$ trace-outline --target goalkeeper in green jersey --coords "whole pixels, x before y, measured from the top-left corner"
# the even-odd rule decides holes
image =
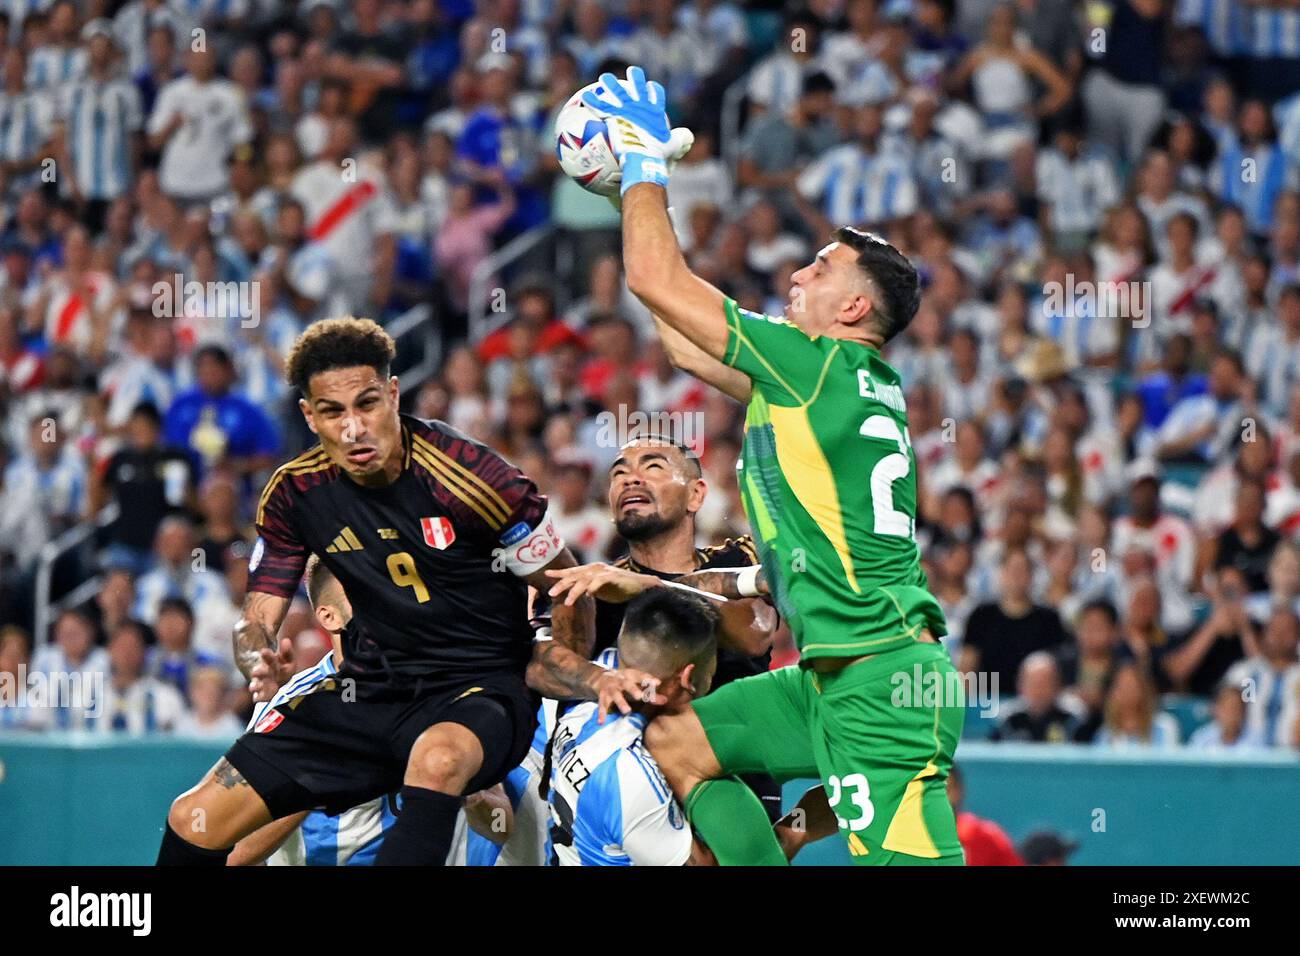
[[[965,716],[960,678],[937,639],[947,632],[943,612],[927,588],[915,540],[916,466],[899,375],[881,356],[880,347],[906,327],[918,307],[917,271],[895,248],[876,236],[845,226],[810,264],[792,274],[791,300],[782,318],[749,313],[688,269],[669,222],[665,189],[676,145],[661,88],[633,66],[625,86],[606,73],[601,84],[622,103],[597,102],[623,170],[621,213],[627,283],[657,318],[668,351],[681,366],[748,404],[739,485],[763,565],[740,572],[698,572],[680,580],[727,597],[769,592],[789,624],[801,652],[801,664],[733,682],[680,714],[659,718],[647,729],[646,742],[702,838],[723,864],[785,863],[783,848],[821,833],[773,830],[758,800],[734,775],[761,771],[782,779],[820,777],[831,813],[813,814],[843,835],[855,863],[961,864],[963,857],[944,786]],[[663,582],[601,566],[557,572],[554,593],[570,600],[586,591],[614,601]]]

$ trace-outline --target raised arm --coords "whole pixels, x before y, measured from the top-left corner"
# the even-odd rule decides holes
[[[712,358],[723,359],[728,339],[723,296],[718,289],[693,274],[686,264],[668,216],[666,189],[670,162],[682,145],[670,127],[666,109],[667,97],[661,84],[647,81],[644,71],[634,66],[628,69],[626,85],[607,72],[599,77],[606,96],[619,102],[614,105],[587,92],[584,103],[604,116],[610,143],[622,169],[621,200],[625,274],[628,287],[653,313]]]
[[[623,196],[622,221],[624,266],[628,287],[656,317],[720,366],[726,350],[728,337],[724,308],[724,297],[720,290],[691,272],[681,252],[667,212],[666,191],[655,183],[641,183],[630,188]]]
[[[688,373],[742,403],[748,403],[752,390],[752,382],[748,375],[723,363],[709,355],[671,326],[658,315],[651,313],[668,358],[673,367]]]

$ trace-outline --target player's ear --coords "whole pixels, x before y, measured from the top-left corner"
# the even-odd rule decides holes
[[[299,407],[310,430],[314,434],[318,434],[310,404],[303,398],[299,398],[298,403]]]
[[[335,633],[342,630],[343,626],[342,618],[337,608],[330,604],[322,604],[317,606],[313,611],[319,625],[328,632]]]
[[[866,321],[870,316],[873,306],[872,298],[867,293],[857,292],[849,301],[841,316],[841,321],[846,325],[854,325]]]
[[[698,513],[704,502],[708,492],[708,485],[702,477],[691,480],[688,492],[688,499],[686,505],[687,512],[693,515]]]
[[[678,682],[682,688],[692,695],[696,692],[692,678],[696,665],[692,662],[683,667],[678,676]]]
[[[399,380],[397,375],[390,375],[388,383],[388,396],[391,404],[395,407],[399,405]]]

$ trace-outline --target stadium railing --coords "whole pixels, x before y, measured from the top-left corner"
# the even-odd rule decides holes
[[[55,566],[64,556],[81,547],[101,528],[116,520],[121,510],[115,502],[104,507],[92,521],[81,522],[46,544],[39,554],[35,582],[33,634],[33,647],[38,648],[49,641],[52,622],[67,608],[77,606],[91,599],[100,589],[101,577],[95,575],[82,582],[70,591],[56,599],[52,598],[53,582]]]
[[[468,295],[468,332],[470,341],[477,342],[494,330],[506,314],[494,306],[494,300],[499,299],[506,304],[496,291],[509,267],[537,249],[542,243],[555,237],[556,226],[548,221],[519,235],[482,260],[472,272]]]
[[[443,360],[444,344],[441,326],[434,319],[432,307],[426,302],[413,307],[385,324],[385,329],[398,344],[398,355],[405,356],[411,354],[410,345],[417,345],[420,357],[418,361],[397,371],[402,394],[413,395],[426,382],[438,373]]]

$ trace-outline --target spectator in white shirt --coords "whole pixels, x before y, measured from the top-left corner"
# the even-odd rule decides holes
[[[336,307],[357,314],[369,314],[370,302],[386,302],[396,254],[394,231],[398,225],[382,168],[356,153],[357,139],[355,123],[349,117],[335,118],[320,158],[296,174],[290,191],[307,212],[308,238],[322,246],[333,263],[341,300]]]
[[[1100,230],[1105,212],[1121,199],[1120,187],[1110,158],[1097,148],[1083,149],[1082,128],[1076,125],[1063,123],[1058,128],[1053,139],[1053,147],[1040,153],[1037,161],[1036,180],[1046,222],[1058,249],[1072,251],[1086,247],[1086,242]]]
[[[33,654],[29,674],[40,674],[48,691],[44,706],[35,709],[30,717],[33,726],[48,729],[81,729],[102,710],[103,685],[110,667],[108,656],[104,648],[96,646],[96,628],[90,617],[80,609],[67,609],[60,614],[53,627],[53,642],[42,647]]]
[[[100,732],[137,736],[174,730],[185,710],[184,701],[176,689],[155,677],[145,674],[146,640],[143,625],[135,621],[127,621],[117,627],[110,637],[107,652],[110,665],[110,675],[105,689],[104,706],[93,727]]]
[[[215,54],[206,46],[202,49],[190,49],[187,61],[187,74],[167,84],[160,93],[146,127],[151,147],[162,151],[159,173],[161,190],[188,203],[205,201],[224,193],[229,185],[228,158],[236,146],[251,141],[253,131],[243,93],[233,83],[217,76]]]
[[[232,741],[244,732],[244,725],[230,710],[227,704],[229,681],[227,671],[218,667],[200,667],[191,676],[189,690],[189,708],[178,719],[173,729],[177,735],[196,738],[226,741]]]
[[[1241,687],[1226,677],[1216,692],[1212,708],[1213,720],[1197,729],[1188,738],[1187,745],[1190,749],[1215,751],[1228,750],[1248,750],[1260,747],[1261,743],[1257,736],[1246,728],[1246,708]]]
[[[200,615],[209,607],[223,607],[228,599],[225,579],[219,574],[205,567],[202,550],[197,547],[197,537],[190,521],[182,516],[170,516],[161,522],[155,537],[154,552],[157,563],[154,569],[139,578],[136,585],[137,600],[133,610],[133,616],[151,626],[156,624],[161,605],[165,599],[184,598]]]
[[[591,496],[592,463],[578,448],[560,449],[553,455],[554,465],[552,473],[553,487],[552,500],[559,507],[553,514],[557,531],[565,541],[582,555],[582,560],[589,562],[604,560],[613,531],[609,513],[594,502]]]
[[[688,248],[690,243],[689,225],[691,212],[697,205],[706,204],[725,209],[733,203],[732,180],[725,163],[715,155],[713,134],[702,130],[697,134],[694,146],[675,168],[668,187],[668,200],[671,218],[681,243]]]

